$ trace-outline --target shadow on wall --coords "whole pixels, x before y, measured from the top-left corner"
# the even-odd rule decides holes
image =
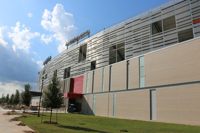
[[[90,115],[94,115],[94,113],[91,106],[93,105],[89,105],[88,101],[89,101],[92,99],[86,100],[84,96],[82,99],[82,106],[81,113],[84,114]]]
[[[67,128],[68,129],[80,131],[89,132],[102,133],[107,133],[107,132],[93,129],[89,128],[82,127],[76,126],[72,126],[62,125],[58,125],[58,127],[63,128]]]

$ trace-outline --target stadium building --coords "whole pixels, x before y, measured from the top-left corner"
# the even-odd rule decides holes
[[[54,73],[56,73],[65,98],[65,103],[66,107],[71,104],[78,106],[80,112],[84,114],[90,114],[100,116],[119,118],[142,120],[149,120],[165,122],[188,124],[200,125],[200,33],[200,0],[173,0],[153,10],[149,11],[120,23],[109,28],[105,29],[94,35],[90,36],[90,31],[85,32],[66,43],[66,50],[52,59],[48,58],[44,63],[45,64],[39,75],[39,85],[42,90],[46,89]]]

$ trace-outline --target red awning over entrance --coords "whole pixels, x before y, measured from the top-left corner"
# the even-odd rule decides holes
[[[81,98],[83,94],[71,93],[64,93],[64,98],[68,98],[72,99]]]
[[[69,92],[64,93],[64,98],[72,99],[81,98],[83,94],[82,95],[83,91],[83,80],[84,76],[80,76],[72,78],[70,80],[70,88]]]

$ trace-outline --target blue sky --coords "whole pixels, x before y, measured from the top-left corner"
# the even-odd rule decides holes
[[[37,73],[41,68],[42,61],[49,56],[55,56],[65,49],[64,43],[74,36],[88,29],[94,34],[103,29],[118,23],[122,21],[159,6],[169,1],[170,0],[5,0],[7,1],[0,0],[0,55],[1,62],[0,63],[0,94],[12,93],[16,89],[22,89],[24,83],[31,83],[36,90]]]

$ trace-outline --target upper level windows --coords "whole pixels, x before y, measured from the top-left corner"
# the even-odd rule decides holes
[[[54,75],[58,76],[57,75],[57,70],[55,70],[54,73]]]
[[[69,67],[64,69],[64,74],[63,78],[65,79],[70,77],[70,69],[72,68]]]
[[[119,43],[121,44],[114,45],[110,47],[109,52],[109,64],[111,64],[121,61],[125,59],[125,44],[123,43]]]
[[[178,38],[179,42],[182,42],[193,38],[193,32],[192,28],[190,29],[188,29],[181,31],[178,32]]]
[[[176,28],[176,23],[175,16],[170,16],[172,17],[169,17],[165,19],[163,19],[163,29],[164,31],[169,30],[175,28]]]
[[[80,46],[79,51],[79,62],[84,61],[86,59],[87,49],[87,44]]]
[[[163,31],[162,28],[162,21],[159,21],[152,23],[152,34],[154,34],[159,33]]]
[[[92,61],[91,64],[91,70],[97,69],[96,68],[96,61]]]
[[[171,17],[166,18],[162,20],[155,22],[151,24],[152,34],[160,33],[160,32],[169,30],[175,28],[176,28],[176,23],[175,16],[171,16]]]

